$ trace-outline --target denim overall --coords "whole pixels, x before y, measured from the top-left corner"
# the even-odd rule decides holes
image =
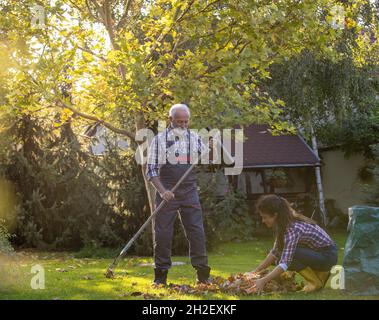
[[[153,238],[155,267],[161,270],[167,270],[172,266],[171,257],[171,252],[174,224],[178,213],[185,232],[185,235],[189,243],[189,252],[192,266],[197,269],[207,267],[208,265],[208,259],[206,254],[205,237],[201,207],[197,190],[196,178],[196,174],[193,170],[175,192],[175,198],[166,204],[156,216],[153,220],[154,240]],[[187,161],[183,163],[172,164],[167,161],[160,169],[160,181],[167,190],[170,190],[183,175],[191,165],[190,160],[191,151],[190,134],[188,129],[188,136],[190,140],[188,144]],[[166,160],[167,158],[167,150],[175,141],[167,141],[167,129],[166,132]],[[156,206],[158,206],[162,199],[157,191],[156,198]],[[178,157],[177,152],[174,156]]]

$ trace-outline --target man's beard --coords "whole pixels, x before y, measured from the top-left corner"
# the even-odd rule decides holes
[[[185,134],[187,130],[186,128],[178,127],[174,127],[173,130],[174,135],[180,137],[184,136],[184,134]]]

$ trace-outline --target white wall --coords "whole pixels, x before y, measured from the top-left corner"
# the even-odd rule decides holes
[[[321,151],[320,155],[324,163],[321,170],[325,197],[327,199],[332,199],[336,200],[336,204],[340,210],[347,214],[348,212],[348,208],[354,205],[366,205],[365,199],[365,195],[360,184],[358,176],[358,170],[365,165],[365,158],[361,155],[354,155],[348,158],[344,158],[344,153],[339,150],[331,150],[329,151]]]

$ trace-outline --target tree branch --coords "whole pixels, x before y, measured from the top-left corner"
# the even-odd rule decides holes
[[[100,59],[105,62],[108,60],[102,56],[99,55],[92,51],[92,50],[84,48],[80,46],[76,45],[77,48],[83,51],[93,55],[94,56]]]
[[[69,1],[70,5],[71,5],[76,8],[79,12],[83,13],[83,8],[79,7],[75,2],[76,1],[70,0]]]
[[[128,16],[131,5],[133,1],[134,0],[127,0],[124,13],[123,14],[120,20],[116,26],[116,30],[118,30],[124,27],[128,19]]]
[[[192,18],[200,14],[201,13],[202,13],[206,12],[208,8],[215,4],[219,3],[220,1],[221,0],[218,0],[214,1],[205,6],[205,7],[197,12],[196,11],[193,15],[189,15],[186,17],[184,18],[183,16],[182,20]]]
[[[251,41],[247,41],[249,42],[246,42],[240,50],[239,49],[238,55],[240,55],[246,47],[250,44],[251,44]]]
[[[95,116],[84,113],[67,104],[57,97],[55,101],[57,105],[62,108],[66,108],[73,112],[74,114],[79,116],[82,118],[96,122],[100,123],[100,124],[114,132],[120,134],[125,135],[130,139],[134,141],[134,137],[129,131],[115,127],[113,125],[106,121]]]
[[[152,57],[156,49],[159,45],[173,29],[177,23],[179,23],[187,13],[188,13],[195,1],[196,0],[190,0],[186,8],[175,21],[171,26],[167,32],[163,33],[159,36],[156,42],[153,46],[150,53],[145,57],[144,62],[145,63]]]
[[[89,15],[96,21],[100,23],[104,24],[104,21],[102,20],[102,16],[100,12],[98,10],[100,9],[99,5],[98,5],[95,0],[95,4],[96,10],[97,11],[99,15],[100,13],[101,18],[95,16],[92,12],[92,10],[90,6],[88,1],[90,0],[85,0],[85,1]],[[90,1],[93,3],[93,1],[91,0]]]
[[[42,86],[34,77],[24,70],[22,65],[15,59],[12,60],[20,67],[20,71],[29,78],[35,85],[39,90],[38,91],[45,95],[45,99],[50,100],[54,100],[57,106],[62,108],[66,108],[73,112],[74,114],[79,116],[82,118],[93,121],[98,122],[107,128],[116,133],[121,134],[126,136],[133,141],[135,141],[133,134],[128,131],[124,129],[120,129],[116,127],[102,119],[95,116],[84,113],[78,110],[72,106],[66,103],[59,98],[55,97]],[[42,88],[42,93],[41,91]]]
[[[178,18],[175,22],[173,26],[177,23],[181,22],[186,14],[188,13],[195,1],[196,0],[192,0],[188,3],[187,7]]]

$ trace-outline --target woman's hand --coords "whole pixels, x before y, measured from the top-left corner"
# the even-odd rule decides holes
[[[264,271],[262,270],[257,271],[259,270],[257,269],[254,270],[249,272],[244,273],[244,275],[250,278],[255,278],[260,275],[260,272]]]
[[[264,278],[260,278],[262,279],[259,279],[255,281],[255,285],[253,287],[255,290],[256,294],[260,295],[262,293],[265,286],[267,282]]]
[[[255,285],[253,287],[255,290],[257,294],[261,294],[265,285],[270,281],[280,276],[284,271],[281,266],[277,266],[276,268],[267,275],[264,277],[255,281]]]

